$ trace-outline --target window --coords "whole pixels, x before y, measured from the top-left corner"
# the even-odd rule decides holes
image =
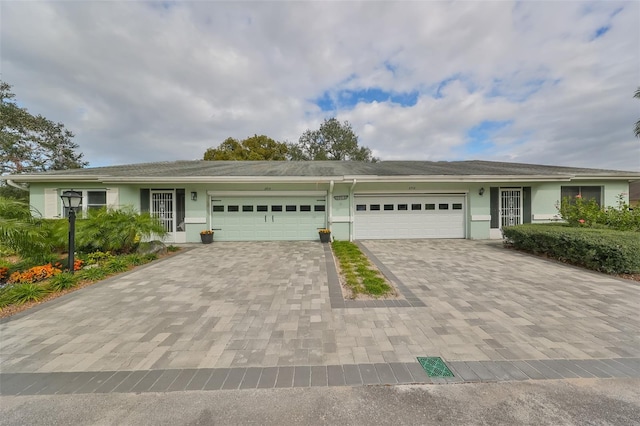
[[[213,205],[212,207],[212,211],[215,212],[224,212],[224,206],[220,205]]]
[[[373,211],[379,211],[380,209],[380,205],[378,204],[371,204],[369,207],[370,210]]]
[[[442,203],[438,205],[438,209],[441,210],[447,210],[449,209],[449,205],[445,203]]]
[[[259,212],[267,212],[268,210],[268,206],[266,205],[260,205],[256,206],[256,211]]]
[[[390,211],[394,210],[394,205],[392,204],[385,204],[384,206],[384,210],[386,211]]]
[[[408,205],[406,204],[398,204],[397,209],[400,211],[407,211],[408,209]]]
[[[310,212],[311,210],[311,206],[309,205],[300,205],[300,211],[303,212]]]
[[[435,210],[435,204],[429,203],[430,204],[425,204],[425,210]]]
[[[272,205],[271,207],[271,211],[274,212],[282,212],[283,210],[282,205]]]
[[[227,206],[227,212],[239,212],[239,206],[237,205],[231,205]]]
[[[452,205],[452,209],[455,210],[462,210],[462,204],[460,203],[455,203],[453,204]]]
[[[576,197],[580,196],[583,200],[588,201],[595,198],[597,204],[601,207],[602,197],[602,187],[598,186],[561,186],[561,199],[564,200],[567,196],[571,202],[574,202]]]
[[[80,206],[76,211],[79,217],[86,215],[87,211],[102,208],[107,206],[107,190],[75,190],[78,192],[82,193],[82,198]],[[69,210],[63,206],[63,213],[64,217],[68,217]],[[66,190],[67,189],[60,190],[60,194]],[[62,204],[62,200],[58,198],[59,202]]]
[[[296,212],[297,210],[297,206],[295,205],[287,205],[286,207],[286,211],[289,212]]]
[[[368,210],[366,208],[366,204],[359,204],[357,205],[356,206],[356,211],[364,211]]]
[[[412,204],[411,206],[411,210],[422,210],[422,205],[420,204]]]
[[[103,207],[107,205],[106,196],[106,191],[87,191],[87,209],[98,209]]]
[[[314,211],[317,212],[324,212],[325,210],[325,205],[314,205]]]
[[[254,206],[252,205],[243,205],[242,207],[242,211],[245,212],[253,212]]]

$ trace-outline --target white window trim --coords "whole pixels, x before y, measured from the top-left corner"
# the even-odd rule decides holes
[[[80,216],[85,217],[87,213],[89,206],[87,202],[88,198],[88,192],[105,192],[105,204],[100,207],[108,207],[112,205],[109,204],[110,198],[114,195],[110,195],[110,190],[107,188],[96,188],[76,189],[67,188],[69,189],[61,189],[58,194],[58,200],[60,208],[61,215],[65,216],[64,215],[65,209],[62,200],[60,196],[64,191],[71,190],[83,193],[82,194],[82,203],[81,208],[78,212]],[[114,200],[112,197],[110,200]],[[117,193],[116,196],[117,199]]]

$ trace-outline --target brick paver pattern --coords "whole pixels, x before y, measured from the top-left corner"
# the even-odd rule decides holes
[[[416,356],[440,356],[464,381],[529,378],[585,377],[638,377],[640,352],[639,292],[637,284],[515,252],[487,242],[460,240],[413,240],[405,241],[367,241],[360,243],[419,303],[408,306],[368,307],[354,304],[331,308],[326,246],[315,242],[216,243],[197,247],[177,255],[79,291],[0,323],[0,367],[5,389],[12,380],[23,388],[25,378],[42,376],[16,373],[63,373],[90,382],[109,380],[146,390],[158,389],[189,380],[213,380],[213,372],[224,377],[220,387],[259,387],[260,381],[280,380],[293,386],[296,370],[312,384],[314,367],[318,377],[334,375],[334,382],[357,376],[364,385],[368,364],[377,367],[374,383],[382,383],[381,377],[399,379],[389,371],[417,364]]]

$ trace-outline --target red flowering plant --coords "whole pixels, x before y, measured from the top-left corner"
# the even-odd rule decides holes
[[[596,224],[605,222],[605,213],[594,198],[586,200],[579,195],[572,197],[564,197],[558,209],[561,216],[566,222],[573,226],[592,227]]]

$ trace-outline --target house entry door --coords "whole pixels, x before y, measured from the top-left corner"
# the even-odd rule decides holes
[[[501,189],[500,194],[501,205],[500,212],[500,220],[501,228],[508,226],[512,226],[522,224],[522,188],[507,188],[505,189]]]
[[[155,191],[151,190],[151,215],[160,220],[164,228],[169,234],[167,240],[173,241],[174,237],[175,224],[174,217],[175,219],[175,214],[174,191]]]

